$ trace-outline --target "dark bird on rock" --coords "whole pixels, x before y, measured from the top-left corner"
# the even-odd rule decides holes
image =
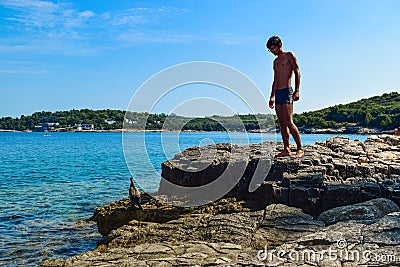
[[[131,204],[132,206],[137,205],[139,209],[143,210],[143,209],[140,203],[141,199],[141,195],[138,189],[135,187],[133,178],[131,176],[130,180],[131,182],[129,190],[129,195],[131,202]]]

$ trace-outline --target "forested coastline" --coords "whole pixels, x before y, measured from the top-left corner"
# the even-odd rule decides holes
[[[99,110],[84,109],[78,110],[73,109],[69,111],[60,111],[52,112],[46,111],[36,112],[31,115],[23,115],[19,118],[5,117],[0,118],[0,129],[20,131],[34,130],[39,123],[57,123],[56,131],[65,131],[74,130],[79,124],[92,124],[95,130],[113,130],[125,128],[135,130],[176,130],[199,131],[222,131],[226,130],[241,131],[255,131],[278,126],[276,116],[263,114],[252,115],[220,116],[216,115],[202,118],[191,118],[179,116],[175,114],[151,114],[143,112],[130,112],[109,109]],[[315,111],[294,114],[294,123],[303,130],[308,129],[337,129],[345,127],[362,127],[383,130],[391,130],[400,126],[400,93],[392,92],[346,104],[341,104]]]

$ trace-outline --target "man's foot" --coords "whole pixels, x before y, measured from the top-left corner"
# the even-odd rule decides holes
[[[299,158],[303,157],[305,153],[303,149],[300,149],[296,151],[295,155],[292,156],[295,158]]]
[[[292,156],[290,152],[286,151],[283,151],[281,152],[276,155],[275,154],[275,158],[284,157],[288,156]]]

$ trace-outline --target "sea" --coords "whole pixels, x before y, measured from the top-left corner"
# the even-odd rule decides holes
[[[36,132],[0,132],[0,266],[39,266],[42,261],[48,258],[63,258],[94,249],[101,240],[101,236],[97,231],[96,225],[87,221],[98,207],[128,196],[129,178],[133,176],[141,190],[148,192],[156,192],[160,179],[161,163],[180,151],[192,146],[222,143],[251,144],[266,141],[281,141],[279,134],[209,132],[153,132],[121,133],[99,132],[51,132],[49,136]],[[332,134],[302,134],[301,138],[305,146],[338,135]],[[339,135],[364,142],[368,135]]]

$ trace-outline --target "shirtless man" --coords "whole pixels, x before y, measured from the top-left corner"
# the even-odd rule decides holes
[[[305,154],[302,146],[298,129],[293,122],[293,101],[299,100],[300,76],[299,66],[296,58],[292,52],[283,52],[281,38],[274,36],[268,40],[266,45],[269,51],[278,57],[273,61],[274,79],[269,104],[270,109],[275,108],[279,123],[284,146],[284,150],[274,157],[280,157],[291,156],[296,158],[300,158]],[[296,143],[297,147],[296,153],[292,156],[290,149],[289,134],[291,133]],[[291,79],[294,72],[295,78],[295,90],[293,91],[291,84]]]

